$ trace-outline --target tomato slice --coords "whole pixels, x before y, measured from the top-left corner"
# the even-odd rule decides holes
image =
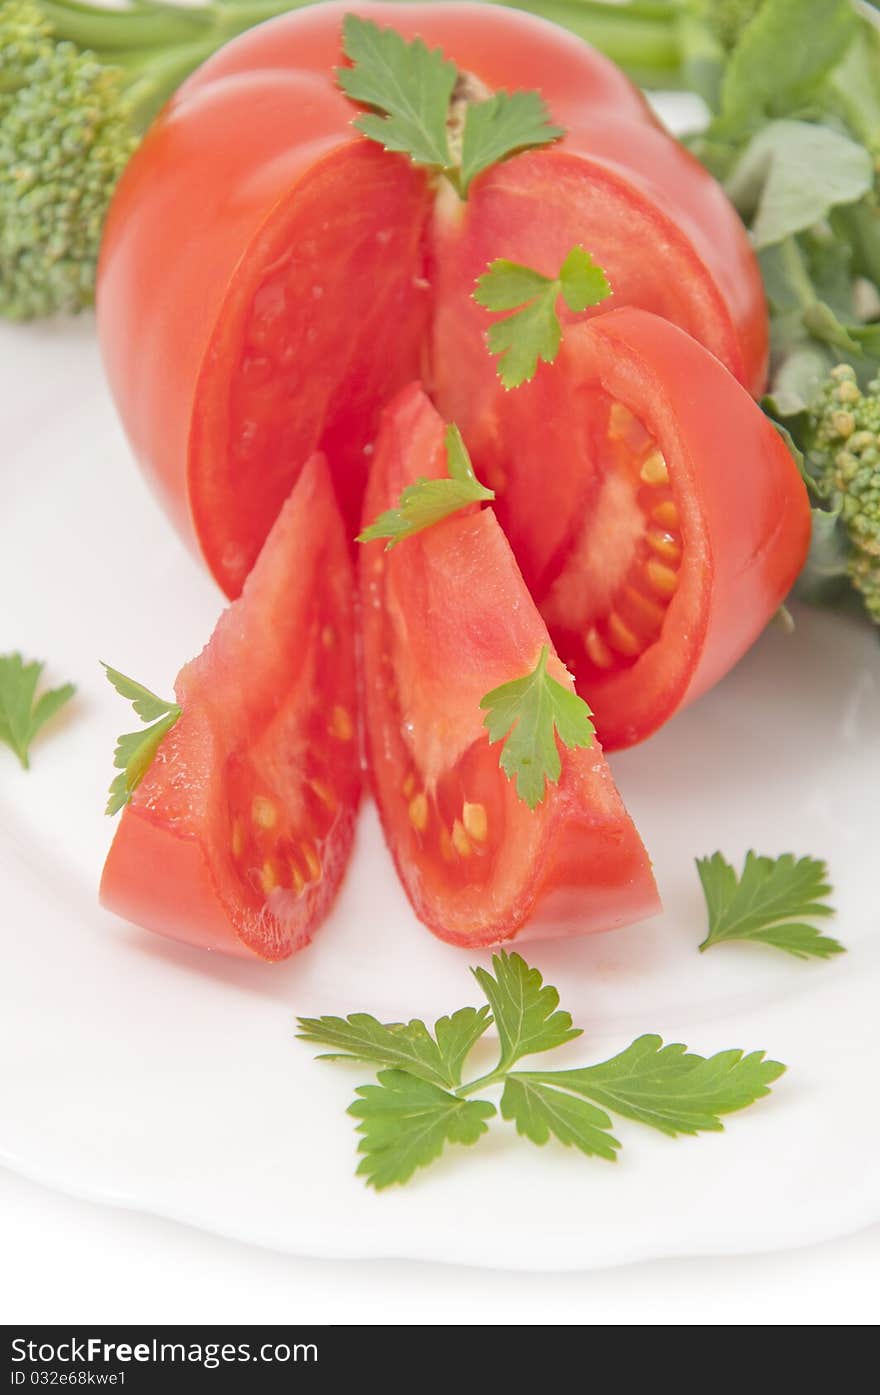
[[[488,691],[533,669],[549,637],[492,510],[456,515],[386,552],[381,541],[363,547],[360,566],[364,645],[363,679],[365,718],[372,782],[389,846],[416,914],[441,938],[460,945],[484,945],[521,936],[573,935],[614,928],[655,913],[660,906],[647,854],[622,803],[599,748],[564,752],[562,777],[533,812],[522,802],[499,767],[499,747],[490,747],[479,702]],[[394,503],[407,483],[446,474],[443,422],[417,383],[407,388],[385,412],[367,495],[365,515],[369,520]],[[560,682],[571,681],[554,654],[550,669]]]
[[[604,746],[612,749],[639,741],[723,676],[755,640],[788,593],[805,560],[810,534],[810,504],[796,466],[778,434],[744,389],[699,343],[665,320],[629,307],[568,327],[557,362],[539,367],[535,380],[506,395],[503,424],[492,422],[493,442],[487,469],[479,450],[480,430],[468,439],[478,476],[500,488],[497,512],[560,654],[593,709]]]
[[[129,920],[170,937],[231,954],[279,961],[305,945],[330,907],[348,861],[360,791],[352,574],[349,549],[324,458],[315,455],[304,469],[238,599],[223,614],[206,649],[182,669],[175,686],[182,712],[122,815],[100,884],[102,903]]]

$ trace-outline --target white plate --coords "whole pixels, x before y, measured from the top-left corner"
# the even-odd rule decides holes
[[[489,958],[443,946],[416,923],[399,889],[370,809],[362,820],[355,859],[336,910],[312,947],[287,965],[267,967],[217,959],[140,932],[97,909],[96,884],[112,829],[102,813],[114,739],[129,718],[97,667],[101,657],[167,692],[178,667],[204,643],[222,600],[169,530],[134,468],[103,384],[92,323],[2,330],[0,378],[4,385],[3,511],[0,520],[0,652],[16,647],[49,660],[47,678],[80,685],[66,716],[37,746],[27,775],[0,749],[0,935],[0,1160],[70,1193],[168,1215],[223,1234],[308,1256],[402,1256],[527,1269],[582,1268],[646,1257],[739,1252],[802,1244],[880,1220],[877,1003],[880,999],[876,799],[880,737],[880,648],[868,631],[838,619],[801,612],[793,637],[773,626],[727,682],[647,744],[613,760],[620,787],[654,857],[666,915],[623,933],[536,947],[534,958],[587,1035],[566,1052],[570,1064],[599,1060],[648,1030],[706,1052],[730,1046],[765,1049],[791,1066],[771,1099],[730,1121],[726,1134],[673,1141],[622,1123],[623,1155],[615,1167],[554,1145],[538,1151],[500,1123],[476,1150],[455,1149],[407,1188],[375,1196],[354,1178],[355,1138],[344,1108],[368,1070],[313,1063],[311,1048],[293,1039],[293,1015],[369,1009],[381,1017],[435,1016],[478,998],[467,965]],[[738,861],[749,846],[774,854],[788,849],[829,858],[839,911],[836,930],[851,952],[828,964],[801,963],[761,948],[727,947],[699,956],[704,911],[692,858],[719,848]]]

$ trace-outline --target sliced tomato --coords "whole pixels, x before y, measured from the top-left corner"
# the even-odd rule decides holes
[[[629,81],[589,45],[530,15],[488,5],[387,4],[315,4],[258,27],[228,44],[186,82],[159,118],[127,167],[107,219],[98,277],[98,323],[107,370],[132,446],[180,531],[198,549],[227,595],[236,595],[303,463],[314,449],[326,450],[350,531],[360,514],[369,451],[381,406],[416,376],[437,387],[445,413],[483,430],[501,400],[483,341],[483,317],[470,300],[474,279],[495,256],[515,256],[552,271],[574,243],[584,243],[606,266],[618,305],[632,301],[669,316],[699,338],[750,386],[760,385],[766,352],[766,320],[756,263],[736,214],[709,176],[660,128]],[[336,86],[343,16],[357,12],[443,50],[489,89],[537,88],[569,135],[554,148],[517,156],[476,180],[467,204],[449,203],[450,185],[360,137],[351,124],[356,110]]]
[[[500,488],[497,511],[560,654],[592,706],[604,745],[612,749],[639,741],[723,676],[755,640],[788,593],[805,560],[810,534],[810,501],[789,450],[750,396],[700,344],[664,319],[627,307],[568,328],[556,363],[540,366],[534,381],[508,394],[488,462],[481,457],[478,431],[469,439],[478,476]]]
[[[307,465],[278,518],[241,595],[222,616],[206,649],[177,676],[176,694],[183,713],[161,744],[151,767],[124,810],[104,870],[100,898],[110,909],[146,928],[208,949],[278,961],[305,945],[331,906],[349,857],[360,788],[354,647],[353,580],[348,544],[324,458],[316,455]]]
[[[521,936],[571,935],[611,929],[656,913],[660,906],[647,854],[622,803],[599,747],[563,753],[562,777],[533,812],[521,801],[499,766],[499,747],[489,746],[479,702],[490,689],[533,670],[549,637],[495,516],[489,509],[451,518],[386,550],[380,541],[363,547],[360,566],[364,641],[363,674],[365,718],[372,782],[389,846],[416,914],[441,938],[460,945],[484,945]],[[369,520],[396,502],[402,488],[419,478],[446,474],[443,422],[417,384],[406,389],[384,415],[364,512]],[[555,654],[549,666],[559,682],[572,683]]]

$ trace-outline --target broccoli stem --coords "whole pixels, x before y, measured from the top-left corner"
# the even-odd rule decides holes
[[[193,70],[210,57],[225,41],[263,21],[302,6],[311,0],[220,0],[199,8],[188,8],[158,0],[135,0],[136,7],[118,10],[99,8],[82,0],[38,0],[40,11],[52,27],[54,38],[73,42],[81,49],[95,53],[102,62],[122,70],[132,110],[132,126],[142,133],[164,104]]]
[[[265,20],[301,7],[310,0],[221,0],[199,7],[189,7],[157,0],[137,0],[137,5],[118,10],[107,9],[79,0],[38,0],[39,9],[50,24],[56,38],[74,42],[78,47],[95,52],[107,62],[116,61],[116,54],[129,54],[142,50],[154,51],[179,44],[211,39],[211,52],[232,37]]]
[[[679,36],[680,5],[664,0],[637,0],[633,3],[619,4],[604,0],[489,0],[527,11],[565,27],[597,48],[626,71],[631,80],[646,88],[681,88],[684,84]]]
[[[109,56],[116,50],[152,48],[193,39],[211,27],[212,13],[210,8],[189,8],[161,3],[161,0],[149,0],[148,4],[135,8],[116,10],[102,8],[75,0],[38,0],[38,6],[57,39],[71,41],[81,48]]]

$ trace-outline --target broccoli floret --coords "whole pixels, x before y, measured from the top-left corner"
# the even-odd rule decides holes
[[[137,142],[120,72],[106,66],[68,42],[54,43],[36,6],[24,0],[3,7],[0,51],[5,90],[0,108],[0,314],[19,319],[77,310],[91,303],[100,237],[109,198]]]
[[[0,315],[17,320],[80,310],[93,302],[95,272],[104,218],[117,182],[150,119],[186,76],[229,38],[265,18],[289,8],[292,0],[228,0],[195,8],[169,5],[162,0],[138,0],[127,8],[108,9],[79,0],[0,0]]]
[[[848,574],[873,622],[880,624],[880,376],[873,379],[864,392],[859,387],[854,369],[847,363],[834,368],[811,407],[811,439],[807,464],[820,496],[838,516],[849,545]]]

